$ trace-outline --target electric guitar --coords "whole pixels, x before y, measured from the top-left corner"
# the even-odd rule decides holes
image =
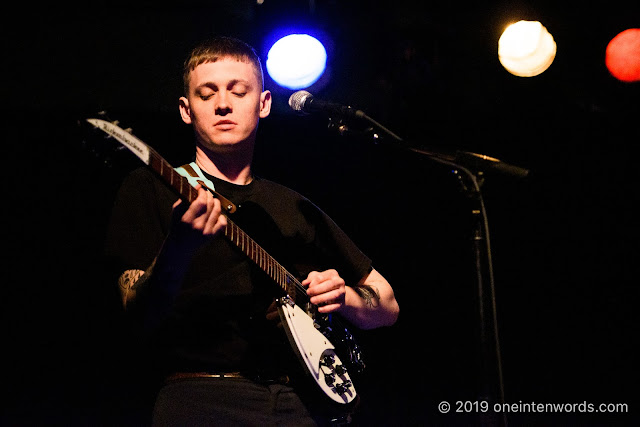
[[[317,312],[317,307],[310,302],[305,289],[297,278],[290,273],[249,236],[233,222],[231,218],[238,208],[233,203],[213,189],[206,187],[214,196],[220,199],[224,214],[227,218],[227,225],[224,231],[224,236],[248,257],[280,287],[281,295],[275,299],[279,314],[288,339],[306,374],[313,379],[321,391],[334,402],[344,405],[351,404],[356,398],[357,394],[349,372],[361,372],[364,368],[361,352],[350,332],[335,319]],[[117,122],[113,122],[99,118],[90,118],[88,122],[114,139],[127,148],[155,172],[187,202],[191,203],[197,196],[197,191],[187,178],[181,175],[153,149],[129,132],[119,127]],[[344,361],[339,357],[339,353],[343,355]],[[338,349],[331,341],[338,345]]]

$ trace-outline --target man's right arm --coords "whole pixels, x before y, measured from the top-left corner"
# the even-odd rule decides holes
[[[180,288],[194,252],[204,243],[225,230],[227,224],[226,218],[222,213],[220,202],[212,197],[211,193],[199,187],[197,197],[186,209],[182,208],[180,200],[173,205],[172,221],[169,232],[158,255],[146,270],[132,269],[124,271],[119,277],[118,282],[123,304],[127,311],[134,309],[141,315],[145,325],[151,325],[160,320],[169,308]]]
[[[135,300],[137,290],[145,280],[142,276],[150,274],[153,264],[147,271],[134,269],[125,271],[118,279],[118,284],[124,308],[126,309],[129,302]]]

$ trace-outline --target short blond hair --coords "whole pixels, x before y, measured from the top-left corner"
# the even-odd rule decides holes
[[[261,90],[264,90],[264,82],[262,66],[258,55],[253,47],[238,39],[231,37],[222,36],[210,39],[201,43],[194,48],[184,63],[183,72],[184,95],[188,95],[189,90],[190,74],[198,65],[210,62],[215,62],[224,58],[232,58],[239,61],[248,63],[254,66]]]

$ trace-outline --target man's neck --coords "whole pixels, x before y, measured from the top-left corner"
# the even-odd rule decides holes
[[[238,155],[237,153],[214,153],[199,146],[196,146],[196,164],[205,172],[217,178],[239,185],[244,185],[248,184],[252,181],[251,166],[251,156]]]

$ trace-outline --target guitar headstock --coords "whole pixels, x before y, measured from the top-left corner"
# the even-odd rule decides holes
[[[81,146],[86,153],[103,167],[110,169],[116,168],[128,170],[140,165],[137,161],[125,147],[111,136],[100,129],[86,119],[79,119],[77,122],[80,132]],[[94,117],[97,119],[120,126],[120,121],[111,119],[106,111],[100,111]],[[123,131],[132,135],[132,128],[124,128]]]

